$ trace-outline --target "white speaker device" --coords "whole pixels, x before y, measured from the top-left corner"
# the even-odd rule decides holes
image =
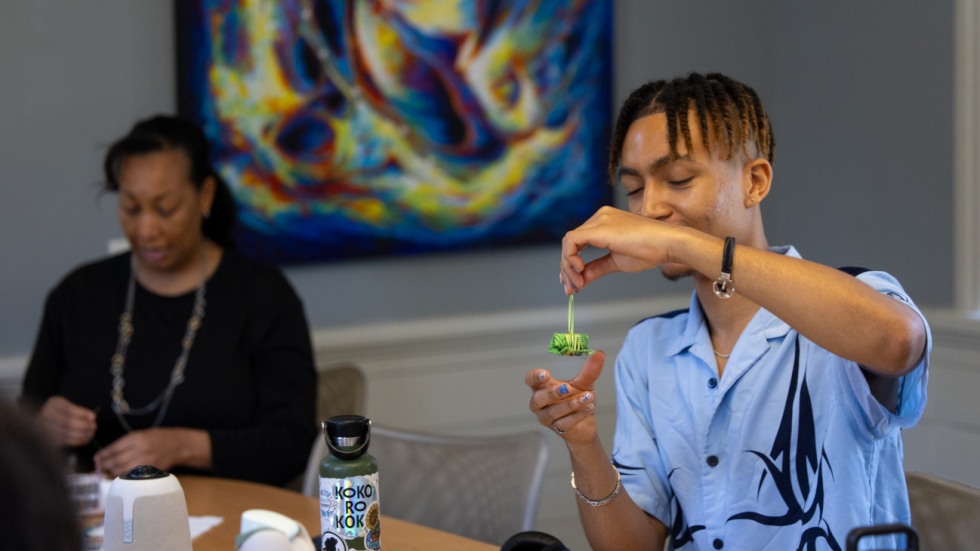
[[[126,474],[114,479],[110,486],[105,506],[104,535],[104,551],[191,551],[192,547],[186,502],[181,486],[175,476],[148,465],[136,467]]]

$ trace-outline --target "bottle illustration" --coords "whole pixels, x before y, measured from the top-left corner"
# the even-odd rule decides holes
[[[321,461],[319,467],[320,487],[321,551],[380,551],[380,509],[378,487],[378,466],[376,460],[367,452],[370,442],[370,420],[360,415],[343,415],[332,417],[321,424],[328,451]]]

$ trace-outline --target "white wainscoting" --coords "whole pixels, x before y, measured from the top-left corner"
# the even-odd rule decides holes
[[[10,357],[6,358],[0,358],[0,403],[13,403],[19,395],[24,371],[26,367],[27,357]]]
[[[980,319],[953,312],[932,311],[926,313],[933,332],[934,345],[931,360],[927,407],[923,417],[917,425],[903,434],[906,470],[918,470],[980,487]]]
[[[554,308],[458,318],[444,318],[313,331],[313,339],[319,368],[338,362],[354,362],[364,370],[368,380],[367,414],[375,423],[455,434],[487,434],[539,427],[527,409],[529,395],[522,376],[531,368],[546,367],[562,378],[573,376],[582,360],[553,356],[546,352],[552,332],[564,331],[566,310],[563,304]],[[934,335],[928,407],[920,424],[905,433],[906,467],[980,486],[980,359],[980,321],[959,314],[927,311]],[[592,347],[607,351],[609,370],[627,329],[644,317],[687,306],[687,295],[640,301],[591,304],[581,297],[576,308],[576,331],[590,334]],[[588,549],[577,518],[574,499],[568,484],[569,464],[564,447],[556,436],[552,441],[550,464],[542,498],[537,529],[557,535],[572,549]],[[612,376],[601,377],[597,390],[600,433],[607,449],[611,446],[615,414]],[[12,400],[18,393],[26,358],[0,358],[0,400]]]

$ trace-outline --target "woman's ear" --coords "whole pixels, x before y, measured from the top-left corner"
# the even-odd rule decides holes
[[[757,158],[747,162],[743,168],[743,181],[746,185],[745,196],[745,206],[750,207],[760,203],[768,194],[770,189],[772,178],[772,167],[768,160],[761,158]]]
[[[209,217],[215,196],[217,183],[214,176],[208,176],[205,180],[199,191],[200,206],[205,218]]]

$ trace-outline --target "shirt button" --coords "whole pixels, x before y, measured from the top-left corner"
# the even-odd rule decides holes
[[[709,467],[714,467],[718,465],[719,461],[718,457],[714,455],[711,455],[706,458],[706,462]],[[719,541],[721,540],[717,540],[715,541]]]
[[[713,540],[713,547],[716,549],[721,549],[725,546],[723,540],[717,538]]]
[[[717,387],[718,382],[716,378],[713,377],[709,379],[708,384],[709,389],[713,389]]]

